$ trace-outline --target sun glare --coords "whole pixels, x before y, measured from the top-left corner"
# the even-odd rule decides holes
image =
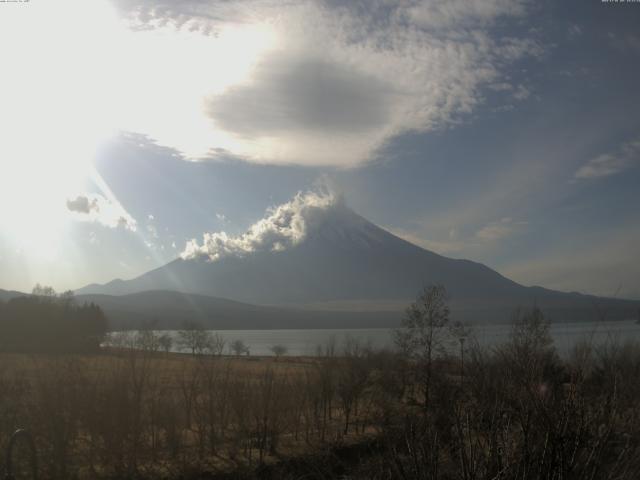
[[[52,255],[67,223],[66,199],[84,189],[92,157],[99,142],[108,134],[111,127],[108,116],[103,116],[99,103],[100,93],[100,59],[105,51],[109,25],[116,18],[103,8],[89,8],[88,2],[70,1],[11,5],[8,12],[4,11],[0,21],[0,32],[12,40],[13,48],[3,48],[3,81],[0,93],[0,127],[3,134],[0,143],[0,161],[3,165],[0,183],[0,210],[3,234],[13,240],[21,248],[28,248],[36,241],[39,247],[31,251]]]
[[[222,26],[215,36],[184,30],[176,30],[172,25],[145,31],[128,31],[118,39],[122,43],[118,55],[119,61],[118,70],[126,73],[117,89],[116,96],[123,101],[122,111],[127,115],[121,115],[117,121],[119,127],[127,130],[146,133],[163,145],[176,148],[190,158],[195,158],[206,154],[212,145],[232,150],[236,145],[229,135],[213,128],[211,119],[205,113],[205,100],[208,96],[219,94],[231,86],[250,79],[253,68],[264,52],[273,47],[277,38],[269,26],[260,24],[236,26]],[[180,128],[176,128],[176,118],[180,118]]]
[[[0,39],[3,45],[3,72],[0,93],[0,162],[2,169],[0,180],[0,232],[21,248],[29,248],[32,241],[39,244],[38,252],[47,251],[51,257],[72,216],[66,207],[66,200],[84,192],[90,187],[109,198],[101,182],[97,182],[91,165],[98,146],[115,132],[125,130],[147,134],[161,144],[178,148],[188,156],[200,154],[217,142],[223,149],[232,147],[228,138],[212,131],[210,121],[204,113],[203,99],[247,78],[260,54],[274,42],[271,30],[263,25],[226,26],[213,36],[187,31],[170,25],[149,29],[133,29],[121,20],[106,0],[61,0],[54,2],[36,2],[4,5],[0,23]],[[176,129],[175,117],[181,118],[182,128]]]

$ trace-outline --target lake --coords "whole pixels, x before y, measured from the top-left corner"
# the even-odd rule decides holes
[[[264,356],[272,356],[271,347],[275,345],[281,345],[287,348],[287,355],[300,356],[316,355],[318,345],[325,346],[334,342],[337,352],[341,352],[341,347],[348,338],[353,338],[364,344],[368,344],[377,349],[393,348],[393,329],[327,329],[263,330],[229,330],[211,331],[222,336],[228,345],[235,340],[242,340],[249,348],[251,355]],[[624,342],[630,340],[640,341],[640,325],[630,321],[616,321],[618,322],[594,323],[579,322],[552,324],[550,330],[556,346],[560,354],[567,354],[576,343],[590,341],[597,346],[609,342]],[[500,325],[481,325],[472,327],[472,331],[479,344],[483,346],[494,346],[508,341],[512,325],[502,324]],[[174,339],[174,347],[178,336],[176,331],[167,331]],[[175,346],[174,351],[180,350]]]

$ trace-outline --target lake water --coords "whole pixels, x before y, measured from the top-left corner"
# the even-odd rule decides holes
[[[287,355],[300,356],[316,355],[318,346],[325,346],[332,343],[336,344],[336,353],[340,351],[346,340],[350,338],[358,340],[361,344],[368,344],[377,349],[386,348],[393,348],[393,329],[307,329],[303,330],[229,330],[211,331],[222,336],[228,345],[235,340],[242,340],[249,348],[251,355],[264,356],[272,355],[271,346],[281,345],[287,348]],[[567,354],[576,343],[588,341],[595,345],[601,345],[607,342],[616,342],[623,343],[629,340],[640,341],[640,325],[630,321],[601,323],[572,323],[552,324],[550,331],[559,354]],[[507,341],[511,330],[511,325],[480,325],[472,328],[473,334],[481,346],[495,346]],[[176,330],[168,332],[176,341],[178,336]]]

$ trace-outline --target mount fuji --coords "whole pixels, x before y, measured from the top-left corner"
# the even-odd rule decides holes
[[[282,205],[240,237],[232,238],[222,234],[206,234],[202,246],[194,241],[180,258],[131,280],[115,280],[103,285],[92,284],[75,292],[80,295],[129,295],[149,291],[169,291],[220,298],[256,305],[303,308],[308,310],[376,312],[385,311],[399,313],[426,285],[443,284],[450,295],[453,317],[462,321],[481,322],[507,322],[516,308],[538,305],[555,321],[599,319],[606,315],[606,320],[634,318],[640,302],[605,298],[520,285],[482,264],[472,261],[448,258],[414,245],[373,224],[350,209],[340,200],[299,194],[292,202]]]

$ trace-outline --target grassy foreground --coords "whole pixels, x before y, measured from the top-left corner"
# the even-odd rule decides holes
[[[272,463],[284,458],[308,454],[329,445],[341,444],[371,434],[370,422],[364,420],[373,413],[366,399],[354,390],[347,420],[345,405],[336,389],[346,386],[346,377],[340,384],[336,383],[338,373],[346,363],[346,359],[232,357],[165,353],[123,349],[88,355],[0,354],[0,447],[6,447],[10,434],[18,427],[29,429],[35,436],[42,478],[181,478],[205,472],[227,472],[250,471],[256,466]]]
[[[0,354],[0,447],[5,447],[15,427],[28,428],[36,438],[40,479],[195,479],[234,478],[333,479],[538,479],[636,479],[640,468],[640,348],[639,344],[577,345],[568,358],[559,359],[541,314],[537,310],[516,319],[509,342],[490,349],[479,348],[467,331],[445,328],[437,308],[424,315],[415,309],[398,333],[398,351],[373,351],[351,340],[339,352],[332,347],[319,350],[317,358],[263,358],[173,354],[136,348],[113,349],[90,355]],[[460,346],[457,356],[443,346],[452,341]],[[16,456],[25,470],[25,449],[19,448]]]

